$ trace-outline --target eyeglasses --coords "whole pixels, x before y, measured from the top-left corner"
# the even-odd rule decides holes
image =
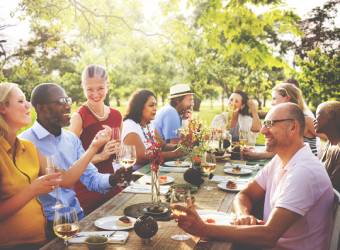
[[[269,129],[270,128],[274,126],[275,124],[276,123],[286,121],[292,121],[296,119],[289,118],[287,119],[271,120],[265,120],[263,123],[264,126]]]
[[[60,98],[54,101],[48,102],[51,103],[56,103],[61,105],[65,105],[66,104],[71,105],[72,103],[72,98],[70,97],[60,97]]]

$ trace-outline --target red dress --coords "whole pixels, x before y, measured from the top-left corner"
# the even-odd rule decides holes
[[[122,117],[121,113],[117,110],[110,108],[110,114],[106,120],[100,121],[91,113],[87,106],[83,105],[77,110],[82,119],[82,132],[80,136],[80,139],[85,150],[88,148],[98,131],[103,129],[102,125],[106,125],[110,127],[120,127],[122,123]],[[105,194],[89,191],[79,180],[75,186],[75,190],[81,206],[84,210],[85,214],[88,214],[111,198],[120,191],[120,188],[114,188]],[[96,163],[95,165],[100,173],[113,173],[113,169],[112,165],[113,155],[110,158],[104,161]]]

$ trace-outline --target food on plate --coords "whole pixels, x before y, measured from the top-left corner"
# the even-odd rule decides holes
[[[237,188],[237,184],[234,182],[229,180],[226,184],[226,188],[231,189],[236,189]]]
[[[180,160],[176,160],[175,162],[175,166],[177,166],[177,167],[181,165],[182,163]]]
[[[127,216],[123,216],[119,218],[118,219],[116,223],[118,226],[124,227],[128,227],[132,226],[132,222]]]
[[[234,167],[233,166],[232,172],[235,173],[240,173],[241,172],[241,168],[238,166]]]
[[[215,220],[211,218],[208,218],[204,221],[207,223],[211,224],[215,224],[217,222]]]
[[[160,176],[159,179],[160,184],[163,184],[167,182],[167,176]]]

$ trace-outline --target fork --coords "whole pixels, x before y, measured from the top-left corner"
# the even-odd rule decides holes
[[[117,231],[113,231],[112,233],[104,234],[102,235],[105,237],[109,238],[113,236]]]

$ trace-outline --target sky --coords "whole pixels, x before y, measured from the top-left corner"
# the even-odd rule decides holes
[[[21,21],[16,18],[11,18],[10,13],[14,11],[19,1],[20,0],[0,0],[0,24],[11,24],[15,26],[7,28],[3,31],[0,31],[0,40],[5,39],[9,42],[6,43],[6,49],[13,49],[16,47],[18,47],[21,42],[27,40],[29,37],[29,26],[28,22]],[[288,7],[296,11],[297,14],[303,17],[311,10],[315,7],[323,5],[327,0],[285,0]],[[144,4],[144,17],[151,19],[155,14],[159,13],[158,4],[159,0],[141,0]],[[337,22],[339,25],[340,21],[340,17],[338,17]]]

